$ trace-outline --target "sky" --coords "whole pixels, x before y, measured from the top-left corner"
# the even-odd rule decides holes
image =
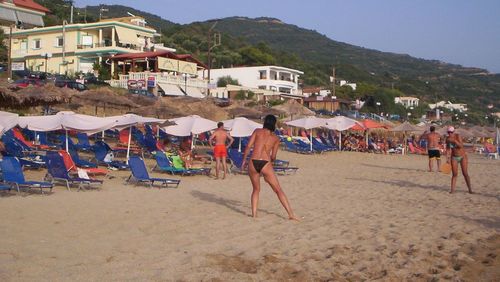
[[[272,17],[303,28],[315,30],[334,40],[376,50],[410,55],[419,58],[438,60],[463,66],[484,68],[493,73],[500,73],[500,0],[343,0],[288,0],[284,1],[272,0],[203,0],[199,1],[143,0],[75,0],[76,6],[83,7],[87,5],[112,4],[120,4],[157,15],[176,23],[185,24],[198,21],[235,16],[258,17]]]

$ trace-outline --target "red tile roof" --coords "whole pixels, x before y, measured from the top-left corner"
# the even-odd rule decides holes
[[[43,6],[37,3],[32,0],[13,0],[14,4],[17,6],[21,7],[38,11],[47,13],[51,11],[50,10]]]

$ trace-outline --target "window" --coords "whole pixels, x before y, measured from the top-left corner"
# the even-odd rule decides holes
[[[24,38],[21,42],[20,46],[21,50],[27,50],[28,48],[28,41],[25,39]]]
[[[41,40],[39,39],[35,39],[33,40],[32,49],[41,49]]]
[[[258,86],[259,89],[266,89],[266,86]]]
[[[64,42],[63,39],[63,37],[61,36],[59,37],[57,37],[55,41],[55,47],[62,47]]]
[[[82,38],[82,45],[87,46],[92,46],[93,44],[93,39],[91,35],[83,35]]]

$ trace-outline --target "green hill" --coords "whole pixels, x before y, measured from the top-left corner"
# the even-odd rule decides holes
[[[241,65],[277,64],[304,71],[303,85],[330,85],[329,78],[332,71],[332,66],[336,68],[337,78],[361,84],[356,93],[342,88],[337,89],[338,96],[349,98],[368,96],[382,97],[388,102],[391,96],[399,95],[416,96],[429,104],[437,99],[460,103],[467,103],[471,112],[469,119],[484,120],[487,105],[493,104],[497,110],[500,106],[500,74],[491,74],[481,68],[468,68],[435,60],[428,60],[412,57],[406,54],[396,54],[364,48],[333,40],[315,31],[284,23],[276,18],[260,18],[232,17],[183,25],[174,23],[158,16],[120,5],[102,5],[108,11],[103,14],[106,18],[127,16],[127,12],[145,17],[149,24],[162,33],[162,41],[167,46],[177,48],[179,53],[191,53],[206,62],[207,34],[210,27],[217,21],[214,31],[222,33],[222,45],[213,49],[213,68]],[[50,17],[49,22],[56,22],[68,17],[69,5],[63,5],[71,1],[57,0],[38,0],[56,13]],[[75,21],[96,21],[99,17],[99,6],[88,6],[85,8],[77,8],[75,14]],[[394,109],[384,108],[386,112]]]

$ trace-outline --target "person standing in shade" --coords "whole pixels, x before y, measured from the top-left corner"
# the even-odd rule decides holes
[[[251,197],[252,217],[257,218],[257,208],[259,199],[260,187],[260,176],[263,175],[266,182],[270,185],[288,214],[290,220],[300,220],[294,215],[287,198],[280,185],[273,168],[273,162],[276,158],[280,140],[274,133],[276,124],[276,117],[273,115],[267,115],[264,120],[263,129],[256,129],[253,133],[245,150],[241,169],[244,170],[246,163],[246,159],[253,146],[253,152],[248,167],[249,176],[253,187],[253,191]]]
[[[452,173],[451,186],[450,194],[455,192],[457,176],[458,176],[458,165],[460,164],[463,176],[464,176],[468,189],[469,194],[473,194],[469,175],[468,174],[468,158],[464,148],[463,142],[461,138],[458,134],[454,133],[455,127],[451,126],[447,128],[448,137],[446,138],[447,154],[447,162],[451,162]]]
[[[234,140],[227,132],[224,128],[223,122],[218,122],[217,127],[218,127],[210,137],[209,143],[211,147],[214,139],[216,144],[213,146],[213,150],[214,156],[216,160],[216,179],[220,178],[219,177],[219,172],[221,165],[224,171],[222,179],[225,179],[226,175],[228,172],[227,164],[226,160],[227,156],[227,148],[231,146]],[[229,143],[226,148],[226,141],[229,140]]]
[[[436,160],[437,166],[437,170],[435,171],[439,171],[441,162],[440,157],[441,159],[441,154],[439,146],[440,145],[441,137],[439,133],[435,132],[435,126],[431,126],[430,129],[430,133],[425,134],[421,137],[426,140],[429,160],[428,167],[429,165],[429,172],[433,172],[433,160]]]

